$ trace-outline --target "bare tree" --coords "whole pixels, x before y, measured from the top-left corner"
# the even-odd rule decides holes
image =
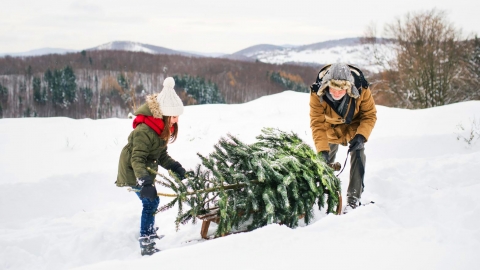
[[[467,57],[466,61],[467,65],[466,72],[468,79],[469,80],[461,81],[466,83],[467,86],[465,90],[470,97],[477,100],[480,99],[480,41],[477,35],[469,41],[470,49],[470,53]]]
[[[412,108],[425,108],[443,105],[468,99],[465,91],[466,61],[471,50],[469,41],[461,40],[462,36],[461,30],[456,28],[447,19],[446,12],[435,9],[407,14],[402,18],[397,18],[393,23],[385,25],[385,36],[395,42],[394,51],[395,57],[389,58],[381,55],[374,55],[374,59],[384,67],[383,76],[388,82],[388,86],[401,107]],[[379,44],[374,38],[377,34],[374,27],[370,26],[366,30],[364,43]],[[379,54],[378,50],[372,52]]]

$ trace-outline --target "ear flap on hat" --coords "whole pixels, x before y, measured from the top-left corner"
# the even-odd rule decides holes
[[[357,89],[366,88],[370,87],[368,82],[365,78],[362,71],[357,67],[353,65],[348,64],[349,67],[352,75],[353,76],[355,81],[355,85]]]
[[[321,68],[316,78],[316,81],[310,87],[311,92],[316,93],[318,94],[316,95],[321,95],[322,92],[325,87],[323,84],[322,86],[323,78],[329,69],[331,65],[330,63],[329,65],[325,65],[325,66]]]
[[[319,72],[317,78],[317,82],[320,81],[322,81],[323,78],[330,68],[331,66],[331,64],[324,66]]]

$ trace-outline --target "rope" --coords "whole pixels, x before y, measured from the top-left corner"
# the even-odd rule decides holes
[[[337,177],[342,173],[345,168],[347,160],[348,160],[348,155],[350,151],[349,149],[347,152],[347,156],[345,160],[344,164],[341,170],[336,176]]]

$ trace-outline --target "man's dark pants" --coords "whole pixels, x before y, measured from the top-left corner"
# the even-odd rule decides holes
[[[364,153],[364,148],[351,152],[350,153],[351,157],[350,164],[351,165],[350,172],[350,179],[347,191],[347,200],[349,204],[353,203],[358,205],[359,200],[360,202],[361,195],[364,189],[364,177],[365,173],[366,157]],[[329,144],[330,150],[328,163],[334,163],[335,159],[338,149],[338,144]]]

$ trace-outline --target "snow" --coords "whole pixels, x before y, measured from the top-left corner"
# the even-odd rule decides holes
[[[97,50],[123,50],[137,52],[144,52],[154,54],[156,54],[156,51],[150,49],[145,47],[144,46],[143,44],[136,42],[125,42],[119,41],[117,42],[112,42],[105,44],[96,47]]]
[[[40,118],[0,119],[0,269],[146,269],[150,268],[175,269],[210,269],[217,266],[232,269],[297,269],[311,267],[336,269],[479,269],[478,252],[480,248],[480,202],[477,198],[480,188],[479,177],[476,170],[480,164],[480,143],[476,140],[470,145],[456,137],[467,136],[473,119],[480,119],[480,101],[471,101],[423,110],[407,110],[378,106],[378,121],[366,146],[367,162],[363,202],[376,201],[339,217],[316,209],[314,222],[294,229],[274,224],[256,230],[207,241],[200,238],[201,223],[183,225],[175,232],[176,207],[156,216],[156,225],[165,237],[156,244],[163,251],[150,257],[140,257],[138,241],[141,205],[136,195],[114,185],[119,154],[131,130],[132,119],[77,120],[65,118]],[[201,162],[195,153],[209,154],[220,137],[230,133],[247,142],[254,142],[262,127],[276,127],[286,131],[292,130],[313,147],[309,122],[308,94],[286,91],[279,94],[264,97],[245,104],[188,106],[180,119],[179,139],[169,146],[169,154],[189,169]],[[349,164],[341,176],[343,197],[348,186]],[[346,157],[346,147],[340,147],[337,158],[342,164]],[[216,226],[212,223],[208,234],[213,234]],[[161,197],[162,206],[171,198]],[[159,192],[169,192],[167,188],[159,187]],[[461,131],[458,127],[459,123],[467,130]]]
[[[262,62],[274,64],[281,64],[291,62],[325,64],[341,62],[352,63],[364,69],[374,72],[379,72],[384,68],[374,63],[373,62],[373,45],[369,44],[357,44],[359,45],[338,46],[314,50],[310,49],[302,50],[295,48],[287,48],[265,51],[260,51],[246,55],[249,57],[254,57]],[[394,59],[394,44],[378,44],[375,48],[379,53],[388,60]]]

